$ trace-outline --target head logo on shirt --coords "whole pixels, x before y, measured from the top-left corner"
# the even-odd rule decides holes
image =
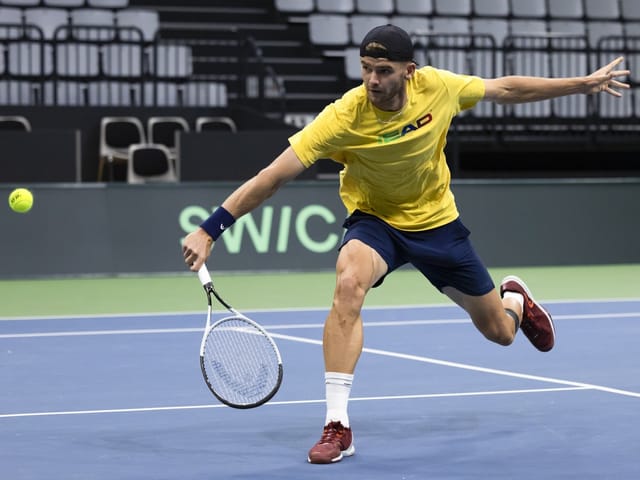
[[[432,115],[433,114],[429,113],[417,119],[414,123],[410,123],[399,129],[378,136],[378,143],[388,143],[396,140],[411,132],[416,130],[426,125],[432,121]]]

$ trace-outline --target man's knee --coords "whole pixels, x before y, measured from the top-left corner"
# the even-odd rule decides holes
[[[343,272],[337,276],[333,302],[333,308],[342,314],[346,314],[359,311],[363,304],[367,289],[359,279],[355,275]]]

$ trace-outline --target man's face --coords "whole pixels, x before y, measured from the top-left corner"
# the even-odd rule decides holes
[[[375,106],[384,110],[393,110],[401,107],[404,101],[405,89],[405,83],[412,74],[415,69],[415,65],[411,62],[398,62],[392,61],[382,58],[366,57],[361,57],[361,67],[362,77],[367,93],[369,99]]]

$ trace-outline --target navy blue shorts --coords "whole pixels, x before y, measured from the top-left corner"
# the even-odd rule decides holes
[[[342,245],[353,239],[358,239],[378,252],[388,266],[387,274],[408,263],[414,266],[440,291],[448,285],[466,294],[476,296],[484,295],[494,288],[494,283],[486,268],[474,250],[468,237],[470,232],[459,219],[440,227],[429,230],[416,232],[401,231],[392,227],[380,219],[372,215],[357,211],[345,220],[343,226],[346,230]],[[378,286],[384,281],[384,275],[374,286]]]

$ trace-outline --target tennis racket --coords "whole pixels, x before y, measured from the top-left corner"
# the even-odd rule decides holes
[[[282,382],[283,370],[281,356],[276,344],[264,328],[254,321],[237,311],[221,298],[214,287],[207,267],[204,263],[197,273],[207,295],[208,303],[206,324],[200,348],[200,365],[205,382],[214,396],[224,404],[234,408],[245,409],[257,407],[269,401],[277,392]],[[212,296],[232,314],[212,324]]]

